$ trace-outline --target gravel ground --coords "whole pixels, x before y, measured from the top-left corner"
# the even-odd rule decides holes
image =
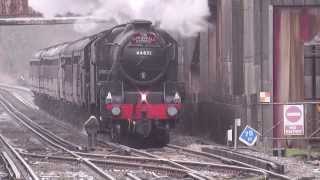
[[[16,148],[26,151],[38,153],[43,153],[51,151],[56,151],[56,149],[52,147],[48,144],[45,142],[40,140],[30,131],[23,127],[19,124],[9,115],[5,112],[2,106],[0,106],[0,134],[1,134],[6,138],[8,142]]]
[[[69,180],[79,180],[77,179],[86,180],[96,180],[94,179],[100,180],[95,177],[89,174],[90,170],[86,172],[82,171],[84,167],[79,164],[79,163],[75,162],[71,162],[53,161],[42,160],[28,159],[28,162],[35,171],[40,178],[40,179]]]
[[[146,151],[153,154],[170,160],[189,161],[199,162],[206,163],[211,162],[209,163],[223,164],[221,161],[212,159],[213,158],[208,158],[200,156],[195,155],[191,155],[188,153],[180,151],[177,151],[177,150],[164,147],[165,148],[147,149]]]
[[[58,120],[54,117],[48,114],[47,113],[37,109],[35,103],[34,105],[32,101],[30,101],[31,95],[24,94],[17,98],[12,94],[19,93],[20,95],[20,91],[13,91],[9,93],[7,92],[3,92],[9,97],[11,96],[12,98],[7,98],[8,101],[19,109],[20,113],[21,112],[37,123],[41,126],[44,127],[53,133],[62,138],[68,141],[81,146],[84,147],[87,145],[87,139],[86,135],[85,135],[73,126],[70,124]],[[69,135],[72,134],[72,136]]]
[[[8,178],[8,174],[5,169],[4,165],[2,161],[0,161],[0,180],[10,180]]]

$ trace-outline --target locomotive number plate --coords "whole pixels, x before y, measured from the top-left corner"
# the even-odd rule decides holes
[[[143,56],[152,56],[152,51],[146,50],[142,50],[144,51],[138,51],[137,50],[136,55]]]

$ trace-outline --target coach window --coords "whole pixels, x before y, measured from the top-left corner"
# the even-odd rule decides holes
[[[64,59],[66,60],[65,63],[64,69],[65,77],[67,82],[72,82],[72,76],[73,78],[72,73],[72,61],[71,57],[68,57]]]
[[[80,57],[81,56],[74,56],[73,59],[73,64],[75,64],[79,63]]]

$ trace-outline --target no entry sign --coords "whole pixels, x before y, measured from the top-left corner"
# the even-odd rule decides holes
[[[304,135],[304,112],[303,105],[284,105],[284,117],[283,115],[284,121],[284,135]]]

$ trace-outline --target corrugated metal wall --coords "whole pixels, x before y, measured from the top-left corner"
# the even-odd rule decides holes
[[[221,143],[225,143],[225,134],[233,119],[240,116],[245,111],[242,106],[244,86],[243,79],[244,74],[243,67],[243,20],[242,0],[227,0],[219,1],[213,0],[209,3],[213,14],[209,20],[210,24],[207,32],[200,33],[198,38],[186,40],[183,45],[184,51],[187,51],[184,57],[190,60],[184,59],[185,74],[187,85],[187,89],[189,93],[187,105],[188,108],[185,120],[190,132],[194,134],[206,134]]]
[[[277,122],[273,115],[274,110],[272,105],[260,105],[258,101],[258,96],[260,91],[264,91],[271,92],[273,99],[274,95],[274,60],[274,34],[273,29],[274,23],[274,8],[281,6],[293,7],[300,6],[309,6],[320,5],[319,0],[212,0],[211,3],[215,5],[215,18],[211,19],[213,26],[209,28],[207,33],[200,33],[200,65],[197,67],[200,73],[191,72],[186,74],[189,84],[189,92],[200,92],[197,105],[192,106],[198,114],[197,116],[193,115],[191,122],[193,128],[199,131],[208,133],[221,142],[225,141],[224,140],[226,129],[233,124],[233,119],[238,117],[242,118],[242,128],[247,124],[255,128],[265,136],[268,137],[273,137],[273,127]],[[297,83],[289,88],[300,87],[296,89],[295,93],[286,93],[291,96],[296,96],[301,88]],[[193,83],[199,79],[201,84]],[[287,24],[291,27],[295,24]]]
[[[286,102],[301,102],[306,103],[319,100],[316,96],[312,97],[305,93],[313,88],[307,83],[305,76],[305,71],[311,72],[312,69],[306,69],[304,65],[309,65],[305,62],[304,55],[304,45],[317,38],[316,36],[320,31],[320,7],[311,7],[313,6],[303,7],[275,7],[274,12],[275,16],[274,18],[275,24],[274,29],[275,39],[274,46],[277,47],[274,52],[274,94],[275,102],[285,103]],[[306,105],[306,113],[305,120],[307,128],[306,131],[308,137],[311,134],[317,129],[319,128],[318,120],[314,105]],[[274,107],[280,112],[275,114],[275,121],[279,122],[283,121],[282,114],[282,106]],[[283,137],[282,122],[274,135],[278,137]],[[306,88],[308,84],[310,88]],[[314,67],[316,67],[315,63]]]

